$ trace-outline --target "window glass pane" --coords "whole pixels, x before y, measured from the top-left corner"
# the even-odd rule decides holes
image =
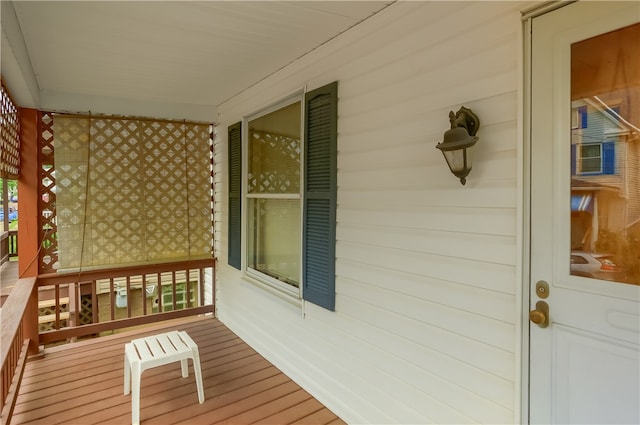
[[[640,284],[640,57],[637,53],[640,48],[640,23],[573,44],[571,51],[571,110],[583,111],[577,122],[572,123],[571,138],[572,161],[580,161],[571,165],[571,275],[632,284]]]
[[[585,173],[592,172],[601,172],[601,144],[592,144],[590,145],[582,145],[581,149],[582,157],[581,167],[581,171]]]
[[[298,288],[300,279],[300,199],[258,199],[250,198],[249,202],[248,229],[248,266],[253,269]]]
[[[582,149],[583,158],[587,158],[600,157],[600,145],[584,145],[583,144]]]
[[[278,193],[300,193],[300,161],[301,147],[300,142],[301,110],[301,103],[297,102],[283,108],[255,119],[249,122],[248,143],[248,193],[253,194]]]

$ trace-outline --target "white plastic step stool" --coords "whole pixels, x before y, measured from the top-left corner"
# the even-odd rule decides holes
[[[148,369],[177,361],[181,362],[182,378],[188,377],[188,358],[192,359],[197,387],[199,403],[204,403],[204,394],[198,347],[185,331],[174,331],[133,340],[125,345],[124,374],[124,395],[129,394],[131,389],[131,381],[133,377],[132,406],[132,425],[138,425],[140,420],[140,386],[142,372]]]

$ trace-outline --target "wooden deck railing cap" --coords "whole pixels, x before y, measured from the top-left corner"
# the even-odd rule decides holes
[[[36,277],[18,279],[16,284],[12,289],[9,296],[0,310],[0,314],[2,318],[2,324],[0,327],[0,364],[4,365],[13,342],[13,339],[22,323],[23,317],[31,296],[36,286]]]

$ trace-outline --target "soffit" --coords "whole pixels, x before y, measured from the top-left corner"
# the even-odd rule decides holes
[[[319,46],[385,7],[391,1],[237,1],[127,1],[64,1],[13,1],[14,7],[39,90],[81,96],[96,96],[178,104],[203,105],[217,105]]]

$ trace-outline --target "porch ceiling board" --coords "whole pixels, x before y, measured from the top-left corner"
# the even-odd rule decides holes
[[[393,1],[365,1],[343,2],[308,1],[303,2],[259,1],[233,2],[205,1],[83,2],[40,1],[26,2],[12,1],[21,37],[9,37],[13,47],[17,49],[16,39],[22,38],[41,94],[41,103],[65,99],[84,106],[92,96],[107,98],[180,105],[215,106],[307,53],[382,9]]]
[[[143,373],[141,391],[141,421],[146,424],[203,423],[211,424],[222,422],[238,424],[259,423],[286,423],[343,424],[341,420],[247,345],[215,318],[201,318],[175,321],[129,332],[47,349],[45,358],[28,361],[11,424],[100,423],[129,423],[131,416],[131,397],[123,395],[123,362],[124,344],[134,338],[175,329],[186,330],[199,347],[205,391],[205,403],[198,404],[192,365],[188,379],[181,378],[179,365],[172,364],[148,370]]]

